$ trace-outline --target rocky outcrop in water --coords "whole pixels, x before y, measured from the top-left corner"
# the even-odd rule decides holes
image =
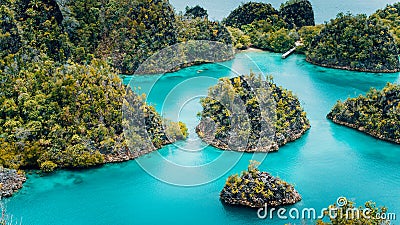
[[[299,138],[310,128],[310,124],[303,109],[302,108],[298,99],[292,92],[277,86],[273,81],[271,77],[266,81],[259,76],[251,74],[230,79],[226,78],[220,79],[219,83],[210,89],[207,97],[201,100],[203,110],[200,115],[201,119],[200,124],[196,127],[196,131],[200,138],[207,143],[223,150],[230,150],[252,152],[266,152],[277,151],[279,147]]]
[[[26,180],[26,176],[25,178],[24,174],[20,173],[16,170],[3,168],[1,166],[0,171],[0,183],[1,197],[9,197],[11,196],[22,187],[23,184]]]
[[[286,205],[294,204],[302,199],[299,193],[295,190],[293,186],[278,178],[272,176],[268,173],[259,171],[252,162],[249,166],[247,171],[243,171],[240,177],[237,175],[233,175],[228,178],[224,187],[220,194],[220,199],[225,203],[236,205],[240,205],[259,208],[265,206],[265,204],[272,207]]]
[[[382,90],[371,89],[365,96],[359,96],[356,98],[350,98],[343,102],[338,101],[331,111],[327,116],[327,118],[338,124],[347,126],[368,134],[382,140],[384,140],[400,144],[400,85],[388,83]]]

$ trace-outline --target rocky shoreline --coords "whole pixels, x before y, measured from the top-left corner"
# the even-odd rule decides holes
[[[220,199],[226,204],[247,206],[254,208],[260,208],[265,206],[265,205],[274,207],[294,204],[302,200],[301,195],[295,190],[293,186],[282,180],[273,176],[266,172],[261,172],[252,164],[250,164],[248,170],[243,172],[241,176],[234,175],[229,177],[223,189],[220,194]]]
[[[12,169],[2,168],[1,166],[0,171],[0,181],[1,197],[9,197],[11,196],[20,189],[22,188],[23,184],[26,180],[26,178],[24,174],[18,171]]]
[[[317,66],[321,66],[322,67],[336,69],[352,71],[361,72],[378,73],[395,73],[400,71],[400,68],[399,68],[392,70],[372,70],[360,68],[354,68],[342,66],[328,65],[329,64],[318,63],[311,60],[307,57],[306,60],[307,62]]]
[[[298,139],[307,132],[310,127],[309,125],[306,129],[301,129],[294,131],[288,132],[286,136],[282,135],[277,137],[277,141],[268,145],[258,146],[251,148],[236,148],[233,150],[240,152],[246,152],[250,153],[255,152],[274,152],[278,151],[280,147],[288,143],[293,142]],[[202,139],[206,143],[210,145],[219,149],[226,150],[232,150],[228,144],[216,138],[208,132],[203,132],[209,129],[205,122],[201,122],[196,128],[196,132]]]
[[[354,124],[352,124],[338,120],[336,117],[332,116],[332,114],[328,114],[327,117],[327,118],[331,120],[335,123],[340,125],[347,126],[347,127],[355,129],[361,132],[369,135],[377,139],[391,142],[396,144],[400,144],[400,139],[395,139],[389,138],[375,132],[370,131],[366,130],[363,126],[357,126]]]
[[[399,113],[398,109],[400,105],[400,86],[396,84],[387,83],[385,87],[382,90],[372,89],[364,95],[361,95],[355,98],[349,98],[343,102],[342,101],[338,101],[327,115],[326,117],[337,124],[349,127],[369,135],[375,138],[397,144],[400,144],[400,135],[399,128],[400,124],[399,117]]]
[[[27,179],[24,173],[12,169],[2,168],[0,166],[0,181],[1,197],[10,197],[20,189],[23,187],[23,184]],[[110,154],[104,154],[104,160],[103,164],[115,163],[119,163],[128,161],[133,160],[139,157],[149,153],[158,150],[156,149],[148,150],[134,153],[127,149],[122,149]]]

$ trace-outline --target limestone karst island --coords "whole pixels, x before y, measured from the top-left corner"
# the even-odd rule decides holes
[[[194,0],[0,0],[0,225],[26,224],[39,225],[61,225],[204,224],[266,224],[275,225],[298,224],[331,225],[397,224],[400,216],[400,3],[395,0],[365,1],[330,0],[270,0],[250,1]]]

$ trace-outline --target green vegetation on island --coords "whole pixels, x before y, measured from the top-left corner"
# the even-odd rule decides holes
[[[379,9],[370,17],[379,19],[384,24],[389,27],[389,29],[392,34],[394,38],[398,48],[400,49],[400,3],[395,3],[392,5],[388,5],[383,9]]]
[[[329,211],[325,211],[324,220],[326,219],[330,222],[325,222],[320,219],[317,221],[316,225],[357,225],[361,224],[376,225],[391,225],[390,216],[392,215],[388,214],[388,209],[385,207],[377,207],[375,202],[370,201],[366,202],[363,207],[361,206],[357,207],[355,203],[351,201],[349,201],[345,198],[341,197],[344,205],[340,206],[336,203],[327,207],[331,210],[331,214],[329,214]]]
[[[208,96],[200,100],[204,110],[199,115],[201,118],[200,124],[196,127],[196,131],[201,138],[206,142],[220,149],[253,152],[262,152],[277,151],[279,147],[289,142],[300,138],[310,127],[306,114],[301,107],[298,99],[292,92],[277,86],[270,76],[267,81],[252,73],[249,75],[241,76],[234,78],[221,78],[217,85],[210,88]]]
[[[185,8],[185,12],[184,16],[186,17],[199,18],[208,18],[208,13],[205,9],[198,5],[197,5],[193,7],[186,6],[188,7]]]
[[[350,127],[366,133],[380,139],[400,144],[400,85],[388,83],[382,90],[371,89],[365,96],[360,96],[356,98],[350,98],[343,102],[338,101],[331,111],[327,116],[330,119],[336,123]]]
[[[199,40],[214,41],[224,43],[228,45],[232,44],[232,39],[230,34],[227,28],[217,21],[210,21],[207,16],[206,11],[199,6],[194,7],[185,9],[187,10],[184,15],[176,15],[176,28],[177,38],[178,42],[186,42],[190,40]]]
[[[250,24],[251,23],[257,20],[265,20],[269,18],[270,17],[278,16],[279,12],[275,9],[273,8],[271,4],[267,3],[248,2],[241,5],[237,8],[232,11],[227,18],[223,20],[223,23],[227,26],[235,27],[236,28],[240,28],[244,25]]]
[[[289,26],[290,29],[295,28],[300,28],[304,26],[313,26],[315,25],[313,8],[312,7],[311,3],[307,0],[290,0],[280,6],[280,13],[282,17]]]
[[[358,15],[354,16],[350,14],[341,14],[327,23],[318,35],[313,40],[306,54],[308,62],[318,65],[328,67],[351,70],[374,72],[395,72],[399,71],[399,67],[398,50],[395,42],[388,28],[381,22],[377,19],[373,18],[369,18],[365,15]]]
[[[324,25],[318,25],[314,26],[304,26],[298,30],[298,34],[300,39],[303,44],[303,45],[297,47],[296,50],[298,52],[304,54],[308,51],[313,40],[315,36],[317,36],[320,32],[323,29]]]
[[[138,103],[143,101],[138,96],[127,90],[114,70],[104,62],[99,60],[94,60],[88,65],[83,65],[72,63],[57,66],[57,63],[44,56],[31,61],[22,55],[11,55],[5,58],[0,70],[0,79],[9,81],[0,83],[2,93],[0,100],[0,164],[9,168],[39,168],[48,173],[56,168],[69,167],[88,167],[115,160],[105,160],[105,155],[112,155],[122,150],[128,151],[123,133],[122,105],[123,99],[129,97],[136,98]],[[148,121],[146,128],[157,149],[163,144],[170,143],[162,126],[162,119],[153,108],[142,103],[145,117]],[[154,127],[158,127],[157,132],[150,132]]]
[[[103,41],[96,42],[98,28],[104,29],[103,24],[97,26],[96,20],[104,22],[96,7],[104,9],[103,4],[92,1],[66,1],[60,8],[54,0],[24,1],[16,1],[2,0],[1,13],[0,46],[1,50],[0,67],[0,91],[0,165],[14,169],[39,168],[45,172],[50,172],[58,168],[78,168],[94,166],[109,162],[128,160],[161,147],[178,139],[184,139],[187,135],[187,130],[184,124],[165,120],[155,111],[154,107],[145,104],[143,98],[135,94],[122,83],[117,70],[107,61],[96,59],[96,49]],[[141,142],[151,141],[149,147],[140,152],[131,152],[128,147],[130,143],[122,130],[127,123],[122,112],[124,99],[129,99],[135,102],[145,122],[140,128],[146,132],[134,134],[138,137],[135,144],[143,146]],[[135,10],[146,20],[149,15],[142,3],[136,1]],[[151,2],[148,8],[162,11],[168,4],[164,1]],[[162,47],[169,44],[157,44],[147,39],[140,40]],[[78,53],[90,53],[92,56],[78,55]],[[114,20],[105,20],[113,24]],[[155,22],[161,20],[149,19]],[[143,27],[142,32],[148,32]],[[158,27],[165,26],[158,23]],[[124,25],[131,26],[130,22]],[[119,8],[114,4],[114,9]],[[165,14],[157,14],[161,17]]]
[[[256,208],[263,208],[267,204],[268,207],[273,207],[285,205],[294,204],[302,199],[299,193],[295,190],[293,186],[278,178],[272,176],[268,173],[259,171],[257,167],[259,163],[254,161],[249,164],[247,171],[243,171],[240,176],[236,174],[228,177],[224,187],[220,194],[220,199],[225,203],[235,205],[241,205]]]
[[[310,2],[306,0],[292,0],[281,5],[280,11],[273,8],[270,4],[250,2],[244,4],[233,10],[227,18],[223,20],[223,24],[227,25],[233,37],[233,44],[238,49],[245,49],[251,46],[252,47],[275,52],[285,52],[294,47],[296,40],[297,42],[300,38],[296,30],[304,26],[311,26],[315,24],[313,10]]]
[[[104,60],[123,74],[133,74],[140,64],[159,50],[177,43],[190,40],[203,40],[218,41],[231,45],[231,38],[227,29],[218,22],[208,20],[206,11],[198,6],[187,9],[186,16],[176,14],[167,0],[131,0],[127,1],[117,0],[95,1],[91,0],[61,1],[57,4],[56,0],[22,1],[1,0],[1,18],[0,48],[2,52],[10,51],[14,54],[20,47],[29,48],[33,51],[44,52],[55,61],[62,62],[69,60],[82,64],[89,63],[95,58]],[[23,46],[21,38],[24,39]]]

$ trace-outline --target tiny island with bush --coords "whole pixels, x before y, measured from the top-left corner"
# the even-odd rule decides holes
[[[268,173],[259,171],[257,167],[259,163],[254,161],[249,164],[247,171],[243,171],[240,176],[236,174],[228,177],[225,185],[220,194],[220,199],[225,203],[229,204],[246,206],[256,208],[262,208],[266,205],[269,207],[274,207],[298,203],[302,198],[300,194],[296,191],[292,185],[278,178],[272,176]]]

